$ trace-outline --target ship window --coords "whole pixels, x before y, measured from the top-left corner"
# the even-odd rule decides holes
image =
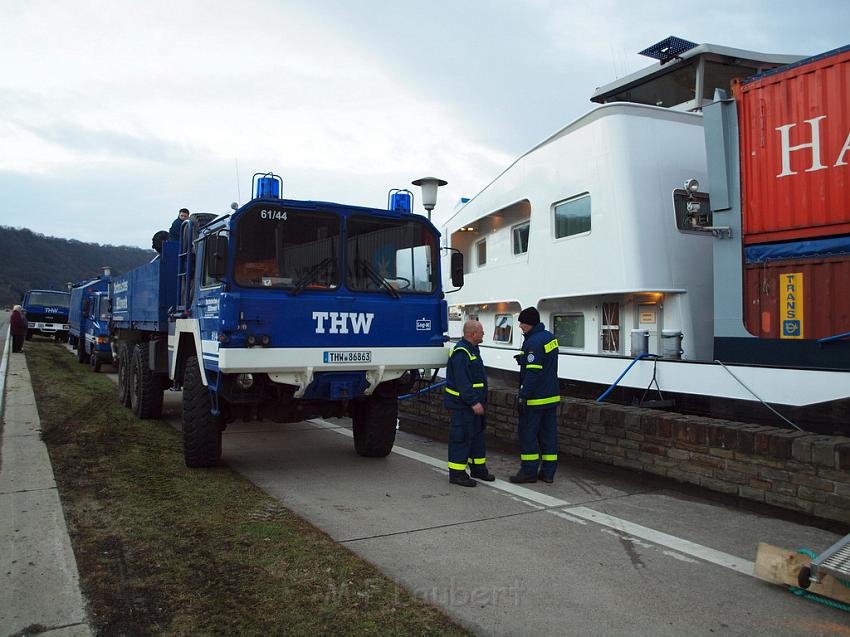
[[[524,254],[528,252],[528,246],[530,222],[526,222],[521,224],[517,225],[512,228],[512,250],[514,255]]]
[[[563,314],[553,315],[553,332],[561,347],[574,348],[584,348],[584,318],[583,314]]]
[[[555,229],[555,238],[561,238],[591,231],[591,198],[589,194],[584,194],[574,198],[555,205],[554,209]]]
[[[607,99],[606,102],[630,102],[665,107],[672,107],[693,100],[695,96],[696,78],[696,66],[692,61],[676,68],[669,72],[629,88]]]
[[[476,262],[478,267],[484,266],[487,260],[486,239],[481,239],[476,245]]]
[[[732,81],[735,79],[745,78],[756,74],[759,70],[753,67],[734,65],[718,62],[706,61],[705,65],[703,98],[706,102],[712,100],[716,89],[723,89],[728,95],[732,95]]]
[[[494,342],[501,343],[512,343],[512,336],[513,316],[510,314],[497,314],[495,317],[495,329],[493,339]]]
[[[674,212],[677,228],[684,232],[698,232],[708,234],[712,231],[706,228],[712,226],[713,220],[708,193],[699,192],[693,193],[692,199],[685,190],[677,189],[673,193]],[[699,204],[698,211],[692,206],[692,212],[687,211],[689,199]]]
[[[620,353],[620,309],[618,303],[602,303],[602,319],[601,323],[602,335],[602,351],[608,353]]]

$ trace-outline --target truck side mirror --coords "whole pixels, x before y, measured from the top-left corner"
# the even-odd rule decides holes
[[[452,285],[457,288],[463,287],[464,282],[464,260],[462,252],[451,252],[450,269]]]
[[[220,279],[225,275],[227,259],[228,241],[225,236],[219,234],[212,237],[206,241],[206,249],[205,254],[207,275],[213,278]]]

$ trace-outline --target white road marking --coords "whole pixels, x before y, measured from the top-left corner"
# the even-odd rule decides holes
[[[579,518],[576,518],[562,511],[556,510],[547,510],[547,512],[555,516],[566,520],[574,523],[586,526],[588,522]]]
[[[628,534],[692,557],[727,568],[746,575],[754,576],[754,562],[634,523],[582,506],[575,506],[566,501],[524,487],[498,479],[492,482],[482,482],[482,484],[513,495],[527,501],[553,510],[547,512],[571,521],[584,520]],[[395,445],[392,452],[443,470],[446,465],[445,461]],[[348,429],[322,419],[318,418],[307,421],[330,431],[350,437],[353,433]]]

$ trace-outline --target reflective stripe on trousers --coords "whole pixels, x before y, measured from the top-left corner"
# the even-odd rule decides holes
[[[526,475],[537,475],[538,469],[547,477],[552,477],[557,469],[558,455],[557,426],[557,407],[550,409],[527,410],[520,418],[519,425],[519,432],[521,455],[521,472]]]

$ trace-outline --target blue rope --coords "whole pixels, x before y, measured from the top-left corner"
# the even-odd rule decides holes
[[[408,399],[429,391],[436,389],[445,385],[447,381],[444,380],[438,383],[430,385],[416,392],[411,393],[400,396],[398,398],[399,401]]]
[[[596,399],[596,402],[600,402],[606,398],[617,386],[619,382],[638,361],[645,358],[660,358],[660,356],[655,354],[642,354],[635,358],[634,358],[628,366],[607,390]]]
[[[817,343],[821,344],[835,341],[850,337],[850,332],[846,332],[844,333],[838,334],[831,336],[818,339]]]

